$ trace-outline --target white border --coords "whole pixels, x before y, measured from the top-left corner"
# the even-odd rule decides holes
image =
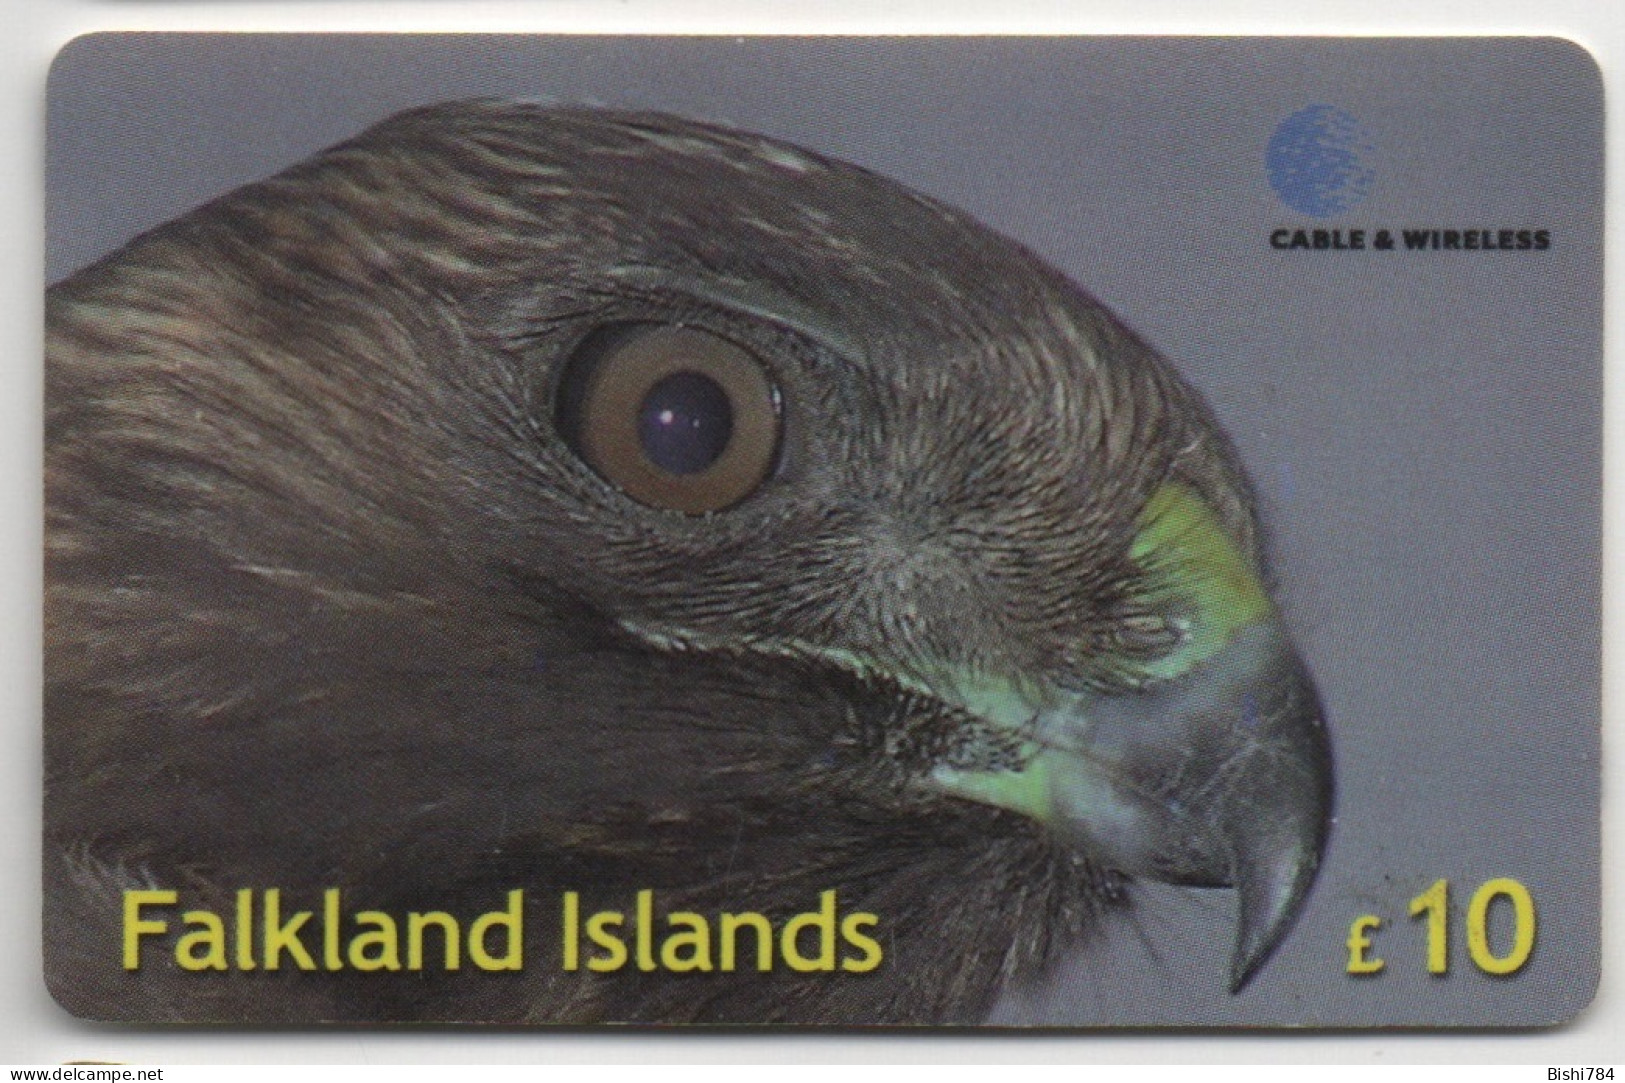
[[[0,538],[0,824],[0,1064],[103,1060],[149,1063],[322,1063],[851,1062],[1344,1063],[1518,1063],[1563,1066],[1625,1062],[1625,875],[1625,684],[1620,680],[1622,601],[1613,573],[1625,560],[1625,508],[1618,479],[1625,475],[1623,291],[1618,288],[1625,147],[1619,104],[1625,100],[1625,5],[1609,0],[1338,0],[1309,9],[1305,0],[1228,0],[1186,4],[1157,0],[843,0],[822,4],[791,0],[184,0],[0,0],[0,245]],[[43,989],[38,938],[40,601],[41,319],[44,103],[47,67],[59,48],[78,34],[107,30],[418,32],[767,33],[1409,34],[1537,34],[1570,37],[1590,49],[1603,68],[1608,105],[1608,290],[1606,564],[1603,982],[1595,1004],[1573,1024],[1553,1030],[1512,1033],[1247,1033],[1090,1032],[1060,1035],[909,1034],[905,1035],[568,1033],[429,1030],[294,1032],[147,1031],[85,1027],[58,1009]]]

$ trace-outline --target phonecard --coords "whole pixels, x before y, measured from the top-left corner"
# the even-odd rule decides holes
[[[1594,62],[1561,39],[727,38],[108,34],[72,42],[56,61],[48,97],[44,979],[71,1014],[139,1023],[355,1023],[1529,1027],[1573,1018],[1598,983],[1603,100]]]

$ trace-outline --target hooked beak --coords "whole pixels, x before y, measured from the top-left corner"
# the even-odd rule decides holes
[[[1229,970],[1232,993],[1243,988],[1291,928],[1316,875],[1332,821],[1333,777],[1330,744],[1317,693],[1253,567],[1204,502],[1186,487],[1170,482],[1154,495],[1142,517],[1135,558],[1162,571],[1162,587],[1147,600],[1182,614],[1183,644],[1163,659],[1155,679],[1130,690],[1062,692],[1036,708],[996,695],[997,709],[979,714],[1027,722],[1030,757],[1020,769],[1000,772],[934,771],[932,781],[946,793],[1026,813],[1114,868],[1147,879],[1174,884],[1236,888],[1239,901],[1238,931]]]
[[[1232,993],[1244,987],[1290,929],[1316,875],[1328,832],[1332,802],[1331,750],[1318,699],[1307,672],[1276,623],[1268,622],[1239,631],[1222,651],[1188,674],[1134,694],[1088,696],[1039,718],[1037,767],[1046,775],[1049,804],[1046,822],[1124,871],[1164,883],[1238,889],[1240,920],[1229,973]]]

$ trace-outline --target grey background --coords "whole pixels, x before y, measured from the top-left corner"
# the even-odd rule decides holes
[[[1322,877],[1294,934],[1246,992],[1231,998],[1222,979],[1234,921],[1229,893],[1148,889],[1137,935],[1115,936],[1109,956],[1065,966],[1046,986],[1009,999],[994,1017],[1003,1022],[1367,1025],[1541,1025],[1571,1016],[1590,999],[1597,975],[1601,343],[1601,89],[1595,68],[1578,48],[1554,40],[824,39],[269,37],[97,36],[72,43],[54,65],[47,116],[47,275],[52,281],[217,193],[273,172],[404,106],[459,96],[497,95],[661,109],[765,132],[862,164],[969,211],[1049,258],[1148,337],[1205,393],[1250,466],[1274,540],[1279,599],[1321,687],[1336,742],[1339,817]],[[1279,204],[1265,179],[1264,145],[1284,115],[1323,102],[1356,115],[1376,146],[1377,180],[1368,199],[1328,227],[1551,228],[1554,248],[1544,253],[1281,253],[1266,244],[1272,227],[1313,224]],[[1408,900],[1440,877],[1451,879],[1458,920],[1474,887],[1497,875],[1524,881],[1539,906],[1540,939],[1531,963],[1514,979],[1487,978],[1471,966],[1458,934],[1447,978],[1425,975],[1420,925],[1405,918]],[[1367,912],[1389,919],[1377,942],[1388,971],[1362,980],[1344,974],[1348,923]]]

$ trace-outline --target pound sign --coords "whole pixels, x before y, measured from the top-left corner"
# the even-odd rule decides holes
[[[1374,915],[1365,915],[1358,918],[1352,923],[1346,945],[1349,952],[1347,970],[1348,974],[1365,975],[1378,973],[1384,968],[1385,962],[1380,958],[1366,958],[1366,951],[1372,947],[1371,941],[1368,934],[1374,932],[1382,926],[1382,920]]]

